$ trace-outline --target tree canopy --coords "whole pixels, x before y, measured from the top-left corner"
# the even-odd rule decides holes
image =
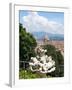
[[[19,55],[20,59],[19,57],[20,61],[29,61],[32,56],[35,56],[35,51],[34,50],[37,44],[35,39],[32,34],[31,34],[27,32],[26,31],[26,27],[25,29],[21,23],[19,25],[19,53],[20,57]]]
[[[51,74],[57,76],[55,77],[63,76],[64,72],[64,59],[60,51],[57,51],[55,47],[52,45],[45,45],[44,48],[47,49],[47,53],[46,54],[50,56],[52,56],[53,60],[55,60],[56,69],[55,72],[54,72]]]

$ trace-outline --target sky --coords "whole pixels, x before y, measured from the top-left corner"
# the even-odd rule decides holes
[[[55,34],[64,34],[64,13],[62,12],[51,12],[37,11],[28,11],[20,10],[19,13],[19,23],[22,23],[23,24],[23,28],[24,26],[28,32],[45,32]]]

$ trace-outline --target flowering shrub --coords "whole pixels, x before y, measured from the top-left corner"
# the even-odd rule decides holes
[[[37,56],[35,57],[31,57],[30,64],[29,62],[30,68],[30,70],[33,72],[37,72],[37,71],[41,73],[50,73],[56,70],[54,69],[56,68],[55,66],[55,62],[56,61],[52,60],[52,57],[44,54],[48,51],[45,49],[40,48],[42,47],[38,47],[37,50]]]

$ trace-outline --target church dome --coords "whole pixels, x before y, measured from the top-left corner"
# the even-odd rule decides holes
[[[45,35],[44,39],[47,40],[49,40],[48,35]]]

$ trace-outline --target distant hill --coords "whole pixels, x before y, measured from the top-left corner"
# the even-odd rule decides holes
[[[32,32],[33,36],[38,40],[40,40],[44,39],[45,35],[47,35],[50,41],[51,40],[64,40],[64,35],[62,34],[53,34],[45,32]]]

